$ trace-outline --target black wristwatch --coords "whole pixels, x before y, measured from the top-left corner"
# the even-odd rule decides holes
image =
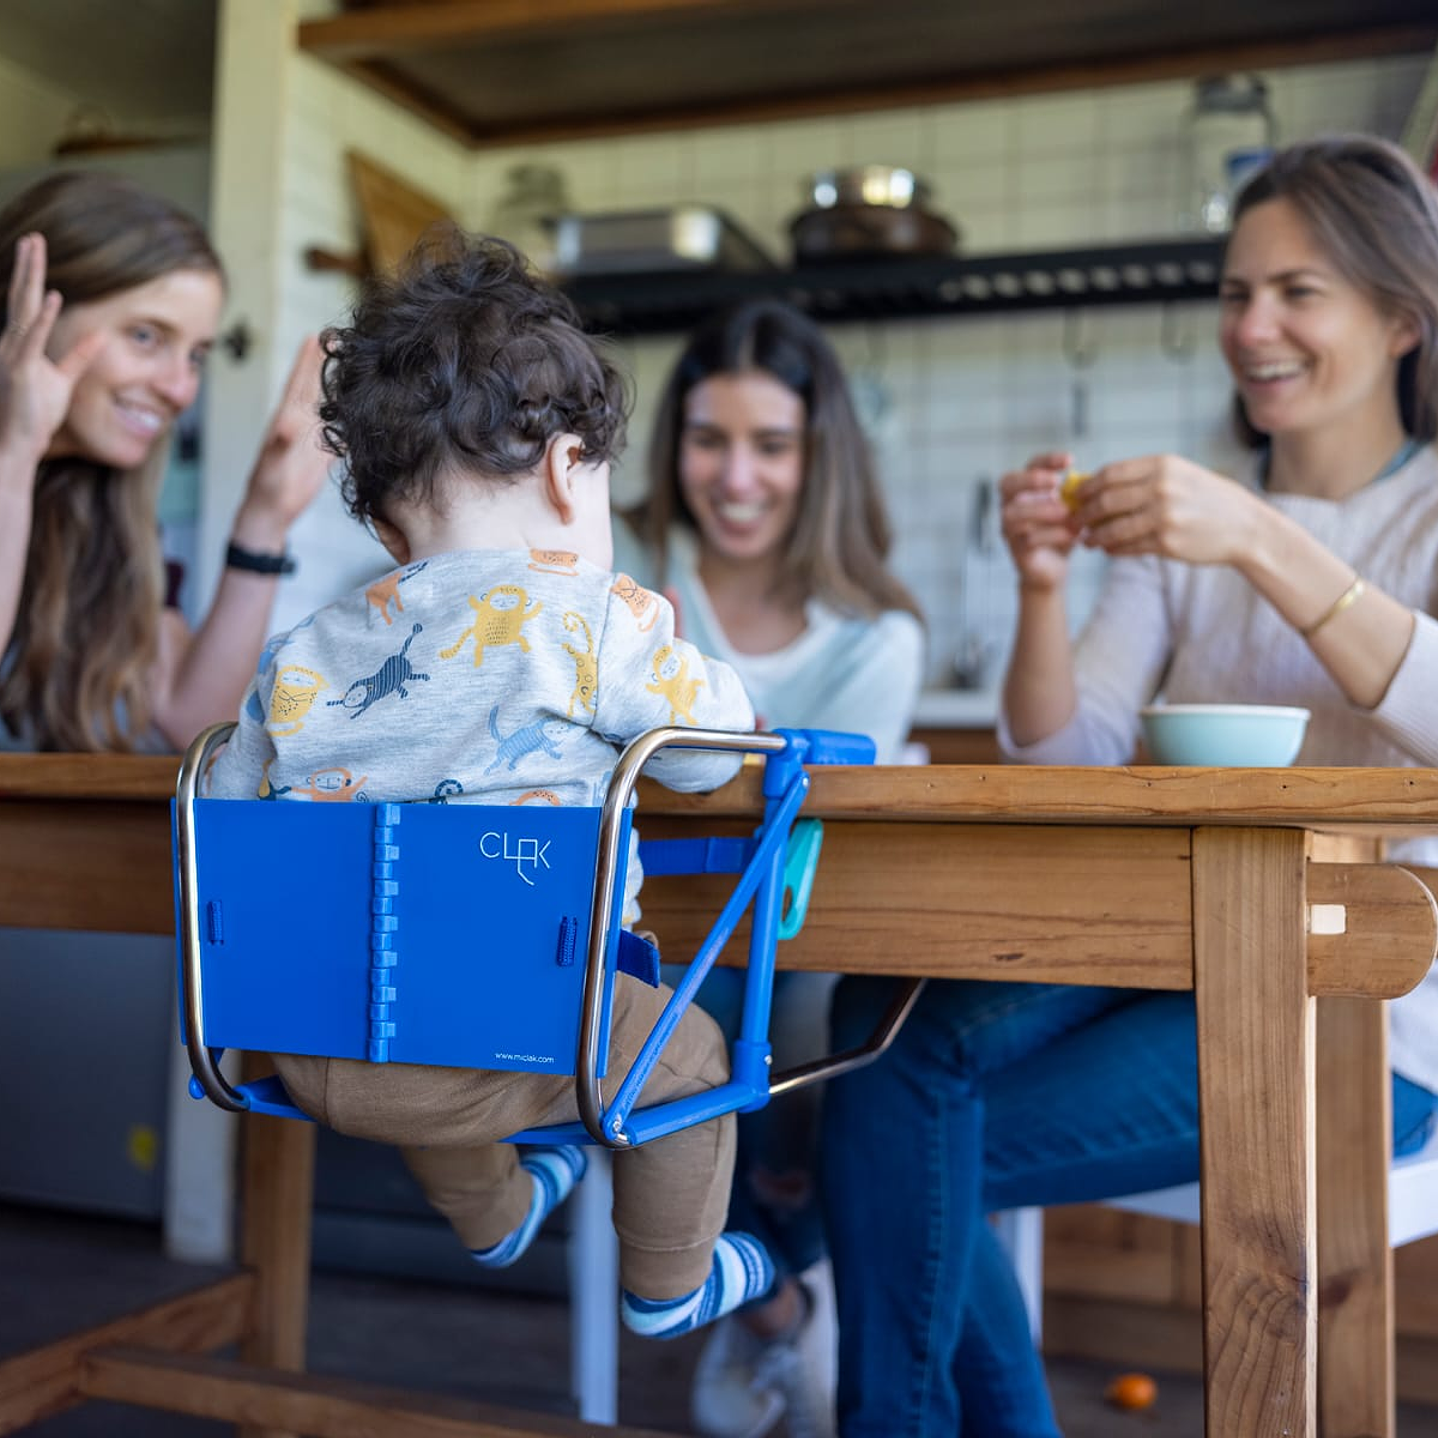
[[[297,565],[293,556],[288,553],[269,553],[250,550],[232,541],[228,544],[225,561],[227,567],[267,575],[287,575],[295,572]]]

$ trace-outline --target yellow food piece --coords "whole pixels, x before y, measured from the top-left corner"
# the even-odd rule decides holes
[[[1147,1374],[1134,1372],[1117,1376],[1106,1387],[1104,1395],[1107,1402],[1117,1408],[1133,1411],[1147,1409],[1156,1401],[1157,1387],[1155,1380]]]
[[[1066,506],[1072,511],[1076,511],[1080,504],[1079,489],[1091,476],[1087,473],[1071,470],[1062,480],[1059,490],[1059,496]]]

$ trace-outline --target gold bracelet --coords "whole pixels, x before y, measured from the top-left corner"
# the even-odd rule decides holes
[[[1311,624],[1299,630],[1302,637],[1309,639],[1362,596],[1366,589],[1364,581],[1356,575],[1351,584],[1318,619]]]

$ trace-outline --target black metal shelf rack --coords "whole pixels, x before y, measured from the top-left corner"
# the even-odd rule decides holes
[[[1008,311],[1211,299],[1215,296],[1223,246],[1221,239],[1162,240],[1073,250],[964,256],[906,256],[814,263],[787,270],[743,272],[699,271],[571,278],[564,285],[590,329],[627,334],[682,332],[714,310],[758,296],[786,299],[822,322],[855,322],[934,316],[958,317]]]

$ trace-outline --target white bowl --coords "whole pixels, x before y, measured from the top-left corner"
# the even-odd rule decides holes
[[[1149,705],[1140,711],[1147,748],[1154,761],[1161,764],[1207,766],[1282,767],[1291,764],[1301,748],[1310,713],[1307,708],[1274,706],[1222,704]]]

